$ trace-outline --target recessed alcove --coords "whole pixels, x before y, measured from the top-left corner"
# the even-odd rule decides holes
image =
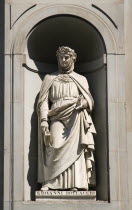
[[[25,131],[25,141],[29,138],[29,152],[25,149],[29,159],[29,168],[25,170],[25,176],[31,188],[31,200],[34,200],[34,193],[39,187],[36,182],[37,172],[37,116],[36,111],[37,97],[44,75],[57,70],[57,66],[56,51],[59,46],[68,46],[74,49],[77,54],[77,61],[75,67],[75,71],[85,76],[88,80],[91,92],[95,102],[95,107],[92,116],[97,132],[95,138],[95,151],[96,173],[96,186],[95,190],[97,191],[97,200],[109,201],[109,183],[108,143],[107,103],[107,72],[106,65],[104,65],[104,54],[106,54],[106,50],[104,42],[101,35],[93,25],[83,19],[76,17],[78,16],[64,15],[60,15],[58,16],[52,16],[38,23],[30,32],[28,36],[27,47],[27,55],[26,64],[31,68],[36,69],[43,73],[40,75],[30,72],[26,69],[24,70],[25,84],[24,106],[25,114],[25,130],[28,124],[31,124],[29,131]]]

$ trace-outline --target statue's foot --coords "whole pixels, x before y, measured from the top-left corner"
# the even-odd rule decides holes
[[[70,191],[78,191],[78,189],[74,187],[75,188],[71,188]]]
[[[46,186],[42,186],[41,190],[44,191],[48,191],[49,189],[50,188]]]

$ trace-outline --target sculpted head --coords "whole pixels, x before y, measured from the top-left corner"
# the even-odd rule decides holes
[[[73,71],[74,69],[74,64],[76,60],[77,56],[77,55],[74,50],[68,47],[62,46],[61,48],[60,46],[56,53],[58,61],[59,72],[60,70],[63,73],[69,73]]]

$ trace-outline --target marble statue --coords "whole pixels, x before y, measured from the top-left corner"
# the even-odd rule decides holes
[[[89,90],[87,79],[83,76],[74,72],[74,66],[77,56],[75,52],[71,48],[62,46],[57,50],[58,68],[58,72],[46,75],[42,83],[37,107],[38,115],[38,131],[39,135],[38,140],[38,182],[43,184],[41,190],[88,190],[92,180],[92,173],[94,165],[94,142],[93,135],[96,131],[91,118],[91,114],[94,104],[94,102]]]

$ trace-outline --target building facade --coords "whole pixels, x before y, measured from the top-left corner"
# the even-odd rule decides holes
[[[1,68],[0,75],[0,88],[1,102],[0,106],[1,118],[0,122],[1,128],[1,157],[0,181],[1,205],[1,209],[7,210],[48,209],[98,209],[119,210],[132,209],[131,157],[132,119],[132,99],[131,95],[132,85],[132,75],[131,71],[132,61],[131,57],[132,41],[131,34],[132,4],[131,0],[73,0],[73,2],[60,0],[55,1],[40,0],[36,1],[30,0],[7,0],[0,3],[1,28],[0,33],[1,46],[0,63]],[[56,71],[57,67],[55,55],[55,51],[61,45],[68,45],[76,50],[78,57],[76,66],[77,72],[83,75],[88,79],[95,102],[95,110],[93,114],[93,119],[98,132],[95,138],[96,182],[97,200],[92,202],[82,199],[53,199],[40,202],[35,201],[35,191],[40,189],[40,185],[37,182],[37,121],[36,106],[39,92],[43,77],[48,73]]]

